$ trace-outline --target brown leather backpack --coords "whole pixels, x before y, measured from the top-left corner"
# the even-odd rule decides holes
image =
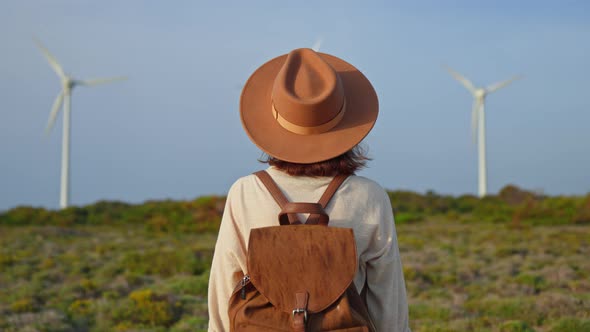
[[[357,257],[355,241],[352,229],[328,227],[329,218],[324,209],[346,176],[336,176],[332,181],[318,203],[292,203],[287,200],[270,176],[264,171],[255,173],[263,183],[280,206],[281,211],[278,217],[280,226],[251,229],[248,248],[248,272],[237,285],[229,300],[230,331],[242,332],[255,331],[304,331],[376,332],[364,302],[355,287],[353,281],[357,268]],[[298,219],[296,213],[308,213],[311,214],[304,225]]]

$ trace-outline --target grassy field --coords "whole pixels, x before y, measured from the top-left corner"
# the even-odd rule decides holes
[[[429,222],[398,226],[399,243],[403,261],[410,305],[410,315],[413,331],[555,331],[590,331],[590,226],[542,226],[511,228],[503,225],[485,224],[466,224]]]
[[[38,227],[0,227],[0,331],[198,331],[206,329],[207,315],[206,299],[208,275],[215,239],[215,234],[177,233],[155,233],[138,226],[115,227],[97,226],[58,227],[52,226]]]
[[[0,226],[0,331],[205,331],[207,322],[206,303],[208,271],[215,239],[215,232],[163,232],[137,225],[102,226],[98,225],[79,226]],[[457,222],[431,220],[398,225],[397,229],[409,296],[411,325],[414,332],[435,331],[544,331],[565,332],[590,331],[590,225],[529,226],[525,225]]]

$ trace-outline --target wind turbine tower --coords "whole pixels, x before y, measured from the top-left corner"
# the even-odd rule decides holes
[[[52,68],[59,77],[62,85],[62,89],[56,98],[53,104],[45,132],[48,135],[54,124],[61,106],[63,105],[63,123],[62,146],[61,180],[60,201],[60,208],[67,208],[69,204],[70,190],[69,172],[70,160],[70,132],[71,104],[71,94],[73,89],[77,86],[93,86],[125,79],[125,77],[117,77],[86,80],[78,80],[69,75],[64,72],[63,68],[56,59],[36,38],[34,41]]]
[[[522,76],[516,76],[508,80],[492,84],[486,87],[482,87],[476,88],[471,81],[449,67],[446,67],[450,74],[458,81],[473,95],[474,101],[471,115],[472,129],[472,137],[474,141],[477,140],[478,146],[478,196],[483,197],[487,195],[487,180],[486,157],[485,128],[485,100],[488,94],[496,91],[508,85]]]

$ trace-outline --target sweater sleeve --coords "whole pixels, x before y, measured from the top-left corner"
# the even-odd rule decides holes
[[[234,202],[238,184],[233,185],[228,194],[214,253],[210,274],[208,290],[209,332],[225,332],[230,330],[229,325],[228,307],[229,299],[234,288],[238,281],[243,275],[243,269],[245,258],[245,242],[240,232],[238,221],[235,217],[234,211],[236,202]]]
[[[395,332],[406,332],[410,331],[409,325],[407,295],[398,245],[391,203],[384,190],[381,199],[376,199],[380,206],[375,206],[373,217],[378,219],[379,227],[373,237],[373,246],[375,250],[371,253],[366,262],[367,290],[367,301],[368,309],[378,332],[390,331]]]

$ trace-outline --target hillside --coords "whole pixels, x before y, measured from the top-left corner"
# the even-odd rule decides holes
[[[543,196],[510,185],[505,187],[496,195],[491,195],[481,199],[471,195],[457,197],[429,192],[422,194],[409,191],[388,191],[391,200],[397,223],[414,222],[433,218],[464,222],[481,222],[544,225],[590,224],[590,193],[585,196]],[[208,196],[189,201],[148,201],[142,204],[131,204],[113,201],[102,201],[82,207],[73,207],[58,211],[22,206],[0,213],[0,225],[55,225],[60,226],[83,225],[106,225],[139,224],[154,230],[215,231],[218,227],[225,203],[225,197]]]

